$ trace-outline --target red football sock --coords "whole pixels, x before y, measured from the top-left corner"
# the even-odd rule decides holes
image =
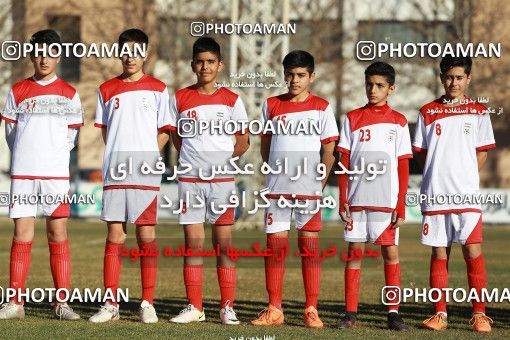
[[[400,265],[401,264],[398,263],[394,264],[385,264],[384,266],[385,282],[386,286],[395,286],[400,287]],[[399,307],[399,305],[388,305],[388,309],[389,311],[394,310],[398,311]],[[396,299],[388,301],[393,303],[398,301],[398,297]]]
[[[269,296],[269,303],[277,308],[282,309],[282,295],[283,283],[285,268],[285,260],[288,249],[288,237],[284,236],[276,236],[268,233],[267,238],[267,247],[272,250],[272,256],[265,256],[265,262],[266,286]]]
[[[440,289],[448,287],[448,268],[447,270],[448,263],[448,259],[440,259],[433,257],[431,258],[430,275],[430,287]],[[445,294],[442,294],[442,298],[438,302],[434,303],[435,311],[436,313],[440,312],[447,313],[446,302],[446,298]],[[437,299],[437,295],[432,298]]]
[[[189,303],[199,310],[202,310],[202,293],[203,271],[203,265],[189,265],[185,264],[183,268],[184,282],[185,280],[186,293]]]
[[[358,309],[359,288],[360,284],[360,268],[345,268],[344,272],[345,290],[345,312],[352,312],[357,313]]]
[[[17,241],[13,239],[11,247],[10,268],[10,288],[24,290],[25,286],[26,279],[29,271],[31,259],[32,242],[23,242]],[[14,296],[11,301],[18,304],[23,304],[23,301]]]
[[[236,287],[236,267],[223,267],[217,266],[217,276],[221,294],[221,302],[220,307],[223,308],[228,301],[230,307],[233,307],[234,303]]]
[[[312,257],[309,256],[305,257],[301,257],[302,265],[302,273],[306,298],[306,307],[313,306],[317,308],[318,297],[320,289],[321,263],[319,262],[317,257]],[[311,252],[318,252],[320,246],[319,237],[298,237],[298,245],[302,253],[306,251],[301,248],[306,247]]]
[[[119,286],[119,282],[120,274],[122,266],[122,259],[121,255],[123,244],[114,243],[107,240],[105,246],[104,267],[103,269],[105,290],[110,288],[114,298],[117,294],[117,290]],[[108,302],[115,306],[118,305],[117,300],[113,299]]]
[[[156,282],[158,267],[158,256],[140,256],[140,264],[142,287],[142,300],[146,300],[151,304],[153,304],[154,294]],[[148,242],[139,242],[138,245],[140,250],[146,249],[155,253],[158,251],[156,240]]]
[[[467,266],[468,283],[470,289],[475,289],[480,299],[482,298],[481,292],[482,288],[486,288],[487,286],[486,270],[484,256],[482,254],[477,257],[472,259],[465,258]],[[478,312],[485,313],[485,307],[486,303],[482,302],[472,301],[472,309],[473,313]]]
[[[50,266],[52,274],[54,285],[56,289],[64,288],[70,291],[70,269],[71,265],[70,252],[68,240],[60,242],[48,242],[50,255]],[[65,294],[60,292],[59,297],[62,301],[65,297]]]

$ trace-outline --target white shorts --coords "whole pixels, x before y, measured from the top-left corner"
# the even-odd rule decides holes
[[[179,224],[184,225],[204,223],[206,218],[210,224],[219,225],[234,225],[234,208],[227,208],[224,212],[221,206],[226,204],[230,204],[230,197],[235,194],[235,181],[221,182],[184,182],[180,181],[178,184],[178,197],[183,203],[183,207],[182,211],[179,215]]]
[[[392,221],[392,212],[386,212],[366,210],[361,210],[359,211],[350,211],[353,222],[345,225],[344,230],[344,239],[348,242],[370,242],[379,245],[398,245],[399,239],[399,228],[391,229]]]
[[[159,191],[128,188],[126,189],[111,189],[103,190],[102,203],[101,220],[109,222],[130,222],[137,225],[153,225],[157,224],[157,198]]]
[[[482,243],[482,216],[480,212],[463,212],[459,213],[453,213],[430,215],[424,215],[422,221],[421,244],[437,247],[449,247],[453,243],[459,243],[463,245],[478,243]]]
[[[319,231],[322,229],[321,210],[320,208],[316,213],[318,203],[320,202],[320,199],[297,200],[297,203],[305,207],[286,207],[282,208],[278,206],[278,199],[268,199],[270,205],[265,212],[265,233],[270,234],[290,230],[292,217],[294,215],[297,229],[305,231]],[[285,199],[286,201],[292,203],[296,201],[293,199]]]
[[[12,179],[11,184],[11,202],[9,212],[9,218],[34,217],[37,215],[38,204],[41,204],[43,215],[58,218],[70,216],[70,206],[66,197],[68,197],[70,188],[69,180],[41,179]]]

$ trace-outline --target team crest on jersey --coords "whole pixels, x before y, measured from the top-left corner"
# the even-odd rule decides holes
[[[396,138],[396,133],[397,135],[396,129],[390,129],[387,133],[387,138],[388,142],[394,142]]]
[[[471,133],[471,129],[472,127],[471,123],[464,123],[463,130],[465,135],[469,135]]]
[[[143,97],[142,100],[142,106],[144,110],[148,111],[150,107],[149,102],[148,104],[148,99],[145,97]]]

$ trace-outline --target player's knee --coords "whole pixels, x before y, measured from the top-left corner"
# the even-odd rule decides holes
[[[222,253],[222,255],[217,257],[217,266],[222,267],[235,267],[235,263],[226,253]]]
[[[482,253],[481,245],[479,244],[468,244],[470,245],[465,245],[462,247],[464,259],[473,259],[479,257]]]
[[[398,247],[394,245],[390,245],[392,246],[381,246],[382,252],[382,256],[385,264],[394,264],[399,263]]]
[[[126,238],[126,234],[120,231],[116,230],[109,230],[108,235],[108,241],[114,243],[121,244],[125,243]]]
[[[137,225],[136,234],[137,242],[141,242],[146,243],[151,242],[155,240],[155,230],[154,228],[146,227],[138,227]]]
[[[222,248],[226,246],[226,245],[230,245],[232,242],[232,234],[230,230],[230,232],[226,232],[219,235],[214,233],[214,230],[213,232],[212,239],[212,243],[213,247],[216,247],[218,245],[222,247]]]
[[[187,247],[203,247],[205,242],[205,237],[201,235],[198,235],[194,237],[186,237],[185,241]]]
[[[29,242],[33,240],[34,236],[35,221],[32,219],[19,218],[21,219],[15,219],[14,238],[16,240],[22,242]]]
[[[14,235],[14,239],[17,241],[22,242],[30,242],[32,241],[34,237],[34,233],[33,230],[27,229],[15,229]]]
[[[65,229],[61,230],[57,229],[48,229],[47,232],[47,237],[48,241],[53,242],[61,242],[66,240],[67,238],[67,233]]]
[[[398,254],[386,254],[388,255],[383,255],[383,259],[385,264],[394,264],[399,263],[399,259]]]
[[[221,254],[227,254],[228,249],[231,244],[232,244],[231,240],[227,240],[223,239],[221,240],[217,240],[212,242],[212,245],[214,249],[215,250],[219,249]]]
[[[432,258],[439,259],[447,259],[448,257],[447,249],[444,247],[433,247],[432,250]]]
[[[298,232],[298,236],[301,237],[319,237],[319,233],[317,231],[313,231],[299,230]]]
[[[361,261],[359,260],[352,260],[350,261],[346,261],[346,266],[344,267],[351,269],[360,269],[361,267]]]
[[[156,237],[144,236],[137,235],[137,242],[140,243],[149,243],[154,241]]]

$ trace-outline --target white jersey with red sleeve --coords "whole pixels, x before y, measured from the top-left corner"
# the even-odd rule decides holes
[[[349,160],[350,170],[354,173],[349,173],[347,202],[351,208],[391,212],[396,208],[399,191],[398,164],[399,159],[412,158],[411,142],[406,116],[394,110],[386,104],[382,106],[367,105],[349,112],[344,118],[340,134],[340,140],[338,146],[338,152],[349,154]]]
[[[69,180],[69,163],[70,151],[74,146],[77,128],[83,125],[82,107],[78,93],[72,86],[56,76],[49,80],[45,81],[36,80],[32,77],[16,83],[9,92],[1,118],[5,121],[7,128],[6,138],[12,154],[11,179],[46,179]]]
[[[481,212],[481,205],[475,201],[479,191],[479,177],[477,157],[477,152],[495,148],[495,142],[490,117],[486,110],[486,107],[467,97],[466,104],[455,106],[445,106],[443,98],[439,98],[421,107],[418,117],[413,145],[414,151],[427,153],[423,174],[421,193],[427,198],[421,203],[422,214],[438,214],[468,212]],[[447,199],[448,196],[457,195],[459,199]]]
[[[103,184],[105,190],[118,188],[125,189],[136,189],[159,190],[162,174],[142,172],[142,167],[146,169],[144,162],[153,170],[158,162],[159,153],[158,140],[158,131],[171,129],[170,121],[169,96],[166,84],[151,76],[144,74],[139,80],[132,82],[124,81],[119,77],[108,80],[100,86],[98,97],[95,121],[94,126],[107,129],[107,137],[103,162]]]
[[[223,87],[218,88],[213,94],[204,94],[197,91],[196,84],[176,91],[171,104],[172,128],[184,129],[185,124],[201,121],[224,121],[232,121],[239,130],[234,133],[238,135],[246,133],[246,131],[241,131],[242,124],[237,124],[242,121],[248,122],[247,112],[242,100],[239,95]],[[209,128],[199,133],[183,136],[179,157],[179,172],[185,168],[190,169],[178,177],[180,182],[224,182],[235,181],[231,174],[212,174],[213,167],[226,166],[234,151],[234,136],[222,131],[213,133]]]
[[[310,93],[304,101],[294,102],[286,99],[286,95],[282,95],[268,98],[263,105],[261,120],[263,125],[270,121],[276,128],[278,120],[289,126],[299,126],[299,122],[310,122],[309,126],[315,125],[320,127],[320,132],[311,127],[308,131],[300,131],[296,130],[292,133],[282,133],[272,134],[268,164],[273,169],[283,168],[282,172],[278,174],[269,173],[266,177],[266,185],[270,192],[265,196],[272,199],[281,197],[303,199],[320,199],[322,195],[322,184],[320,179],[320,174],[317,169],[321,161],[320,153],[322,145],[340,139],[334,113],[328,101]],[[298,171],[302,171],[300,177]]]

